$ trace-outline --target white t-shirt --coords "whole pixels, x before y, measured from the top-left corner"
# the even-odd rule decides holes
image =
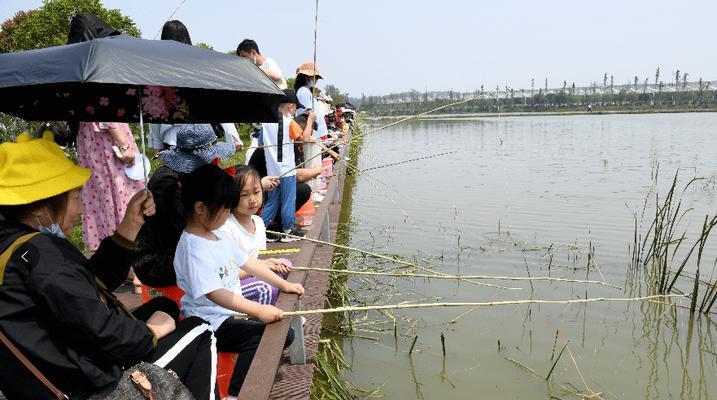
[[[265,57],[264,63],[258,67],[265,72],[270,71],[282,77],[280,82],[276,85],[283,90],[288,88],[286,80],[283,77],[283,75],[277,63],[271,58]]]
[[[185,124],[150,124],[150,134],[148,138],[148,146],[154,149],[160,150],[164,150],[164,143],[174,147],[177,142],[177,133]],[[233,139],[241,144],[241,140],[237,130],[235,124],[231,123],[220,123],[225,132],[224,139],[227,143],[233,143]]]
[[[160,151],[164,149],[164,144],[175,146],[176,142],[177,133],[183,125],[179,124],[175,125],[169,124],[150,124],[149,146]]]
[[[262,142],[265,147],[264,152],[268,176],[281,176],[285,173],[295,168],[294,143],[290,137],[289,130],[291,119],[285,119],[283,126],[282,157],[282,162],[278,161],[277,147],[279,123],[262,123],[261,133],[262,137]],[[291,176],[295,175],[295,171],[291,171],[285,176]]]
[[[230,215],[226,223],[218,230],[226,234],[240,250],[247,254],[250,259],[258,259],[260,250],[266,250],[266,229],[262,218],[253,214],[251,218],[255,227],[255,233],[251,233],[241,225],[234,215]]]
[[[298,101],[307,109],[312,109],[316,114],[317,129],[312,133],[316,138],[320,138],[324,136],[328,136],[328,129],[326,125],[324,108],[320,106],[320,101],[316,101],[316,109],[313,109],[314,105],[314,99],[310,89],[304,85],[296,93]],[[305,109],[297,109],[297,115],[301,114]]]
[[[235,124],[233,123],[220,123],[225,132],[224,137],[225,142],[233,144],[234,141],[242,143]]]
[[[245,264],[247,260],[246,254],[233,244],[231,239],[222,232],[214,231],[219,240],[209,240],[184,231],[181,236],[176,249],[174,261],[174,267],[177,277],[177,284],[185,293],[180,302],[184,317],[197,316],[209,322],[215,330],[228,318],[238,313],[220,306],[207,299],[206,294],[222,288],[241,296],[241,290],[239,274],[241,266]]]

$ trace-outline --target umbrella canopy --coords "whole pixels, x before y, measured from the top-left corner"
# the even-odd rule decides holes
[[[167,123],[235,122],[269,122],[277,120],[276,106],[283,93],[259,68],[246,59],[188,45],[169,40],[147,40],[124,35],[119,35],[73,44],[20,52],[0,54],[0,111],[29,120],[65,120],[139,122],[139,101],[141,97],[144,121]]]

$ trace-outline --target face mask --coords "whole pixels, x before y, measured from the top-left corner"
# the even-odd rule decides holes
[[[306,86],[310,89],[314,88],[315,86],[315,81],[312,79],[311,79],[307,81],[307,85]]]
[[[39,219],[36,218],[37,221],[39,226],[38,227],[38,231],[42,233],[58,237],[59,238],[65,239],[66,237],[64,233],[58,224],[54,222],[51,224],[49,228],[45,226],[40,223]]]

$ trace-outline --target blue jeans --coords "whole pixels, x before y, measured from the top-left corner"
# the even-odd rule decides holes
[[[293,227],[295,222],[296,206],[296,175],[281,178],[279,186],[267,194],[267,201],[262,210],[262,218],[266,226],[270,226],[277,213],[280,209],[282,227],[285,233],[289,233]]]

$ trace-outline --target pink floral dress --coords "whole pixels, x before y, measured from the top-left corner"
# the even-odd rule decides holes
[[[144,182],[130,179],[124,172],[124,163],[117,158],[112,149],[114,143],[108,131],[109,127],[120,129],[132,151],[137,152],[137,146],[128,125],[124,123],[102,123],[80,122],[77,140],[77,151],[78,161],[80,165],[91,169],[91,177],[84,186],[81,195],[84,210],[82,216],[82,232],[85,245],[88,249],[96,250],[103,239],[113,234],[124,216],[128,202],[133,195],[144,187]]]

